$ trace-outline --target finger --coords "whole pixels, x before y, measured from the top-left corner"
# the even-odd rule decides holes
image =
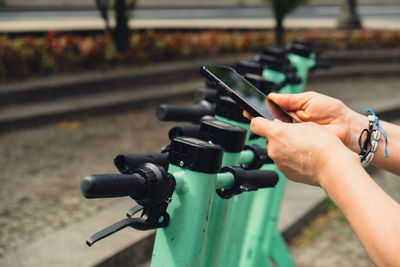
[[[268,96],[269,99],[274,102],[285,110],[288,111],[294,111],[301,110],[305,109],[307,102],[311,99],[312,95],[308,91],[307,93],[291,94],[284,94],[270,93]]]
[[[283,123],[277,120],[271,121],[261,117],[256,117],[251,120],[250,129],[252,132],[258,135],[268,138],[269,135],[271,135],[272,131],[278,127],[280,126],[278,125]]]
[[[243,116],[248,119],[250,120],[253,119],[253,116],[248,113],[247,111],[243,110]]]
[[[289,111],[288,113],[294,120],[293,122],[295,123],[302,122],[302,119],[300,119],[301,114],[297,115],[299,114],[297,114],[293,111]]]

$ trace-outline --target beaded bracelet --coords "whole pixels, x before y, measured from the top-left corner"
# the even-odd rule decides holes
[[[382,133],[385,139],[385,157],[388,158],[387,147],[387,135],[385,130],[381,127],[379,123],[379,119],[376,115],[374,111],[368,109],[367,112],[369,113],[368,118],[369,123],[368,128],[363,130],[359,138],[358,143],[360,147],[360,153],[359,155],[361,159],[361,163],[363,167],[367,167],[374,158],[374,154],[378,146],[378,142]],[[366,133],[366,137],[363,143],[361,145],[363,137]],[[376,129],[374,129],[374,125],[376,125]]]

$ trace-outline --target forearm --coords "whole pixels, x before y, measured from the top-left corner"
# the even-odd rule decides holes
[[[400,176],[400,166],[399,162],[400,156],[400,127],[391,123],[380,121],[381,127],[386,130],[388,139],[387,150],[388,154],[388,158],[385,157],[385,139],[383,135],[381,135],[376,152],[373,159],[372,164],[396,174]],[[351,150],[358,154],[360,153],[360,149],[358,144],[358,140],[361,133],[363,129],[368,128],[368,121],[367,116],[359,114],[355,112],[351,111],[350,118],[349,136],[345,143]]]
[[[327,167],[323,177],[320,183],[322,187],[336,204],[343,212],[366,250],[373,261],[379,266],[400,266],[400,206],[392,199],[374,182],[360,165],[356,156],[351,159],[341,159],[341,165],[339,169],[335,166]]]

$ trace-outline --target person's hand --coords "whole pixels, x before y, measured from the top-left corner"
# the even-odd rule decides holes
[[[267,138],[267,146],[268,154],[274,161],[278,169],[282,171],[286,177],[294,181],[319,186],[321,185],[321,180],[326,176],[326,172],[332,168],[336,168],[342,164],[348,164],[350,163],[359,164],[359,157],[344,146],[337,136],[320,126],[314,123],[308,122],[296,124],[284,123],[277,120],[272,121],[259,117],[251,119],[251,131]]]
[[[346,146],[355,152],[359,152],[358,150],[357,139],[362,129],[368,125],[367,118],[351,110],[340,100],[314,92],[304,92],[306,93],[294,94],[280,94],[272,93],[267,97],[287,111],[293,113],[303,122],[313,122],[319,124],[332,133],[339,137]],[[353,135],[355,131],[357,135]]]

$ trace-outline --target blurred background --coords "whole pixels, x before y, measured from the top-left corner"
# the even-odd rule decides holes
[[[83,243],[89,235],[118,220],[134,204],[130,199],[85,200],[80,191],[80,180],[91,173],[117,173],[112,161],[116,154],[127,153],[159,152],[169,141],[167,133],[174,123],[157,121],[154,113],[156,106],[162,103],[192,104],[195,91],[205,86],[197,70],[201,64],[233,65],[238,61],[252,58],[266,48],[275,45],[288,45],[294,40],[312,41],[314,51],[331,61],[332,68],[311,74],[307,89],[337,97],[360,113],[372,107],[382,119],[400,123],[400,0],[298,0],[286,1],[264,0],[222,0],[218,1],[192,0],[68,0],[0,0],[0,266],[128,266],[147,266],[151,250],[152,234],[128,230],[90,249]],[[325,206],[302,225],[296,233],[288,237],[289,247],[298,266],[373,266],[342,214],[328,199]],[[368,171],[381,186],[396,199],[400,200],[400,179],[372,167]]]

